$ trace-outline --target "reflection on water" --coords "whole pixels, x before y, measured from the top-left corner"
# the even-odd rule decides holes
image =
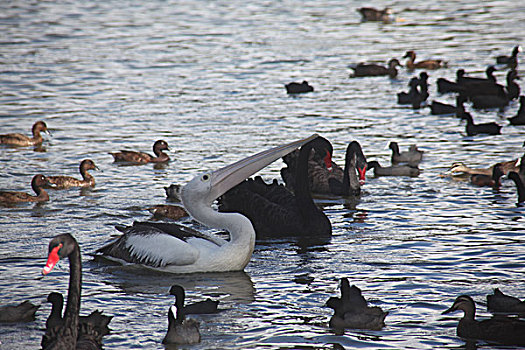
[[[516,206],[516,188],[506,177],[500,189],[480,188],[463,181],[440,176],[456,161],[472,167],[483,167],[523,156],[524,127],[509,125],[505,118],[515,115],[519,105],[513,101],[505,111],[474,111],[467,102],[466,106],[478,123],[495,121],[502,125],[502,135],[466,137],[464,123],[454,117],[430,115],[427,107],[416,111],[396,104],[396,93],[406,89],[409,78],[420,73],[400,68],[396,79],[378,77],[350,79],[348,65],[364,61],[385,63],[392,57],[400,58],[408,50],[415,50],[419,58],[445,58],[449,67],[429,72],[430,100],[455,104],[455,96],[436,93],[436,78],[455,79],[456,69],[463,68],[473,76],[481,76],[497,55],[507,54],[521,42],[525,12],[516,1],[445,1],[427,4],[410,0],[374,6],[391,6],[398,21],[387,23],[361,22],[357,1],[302,2],[154,1],[131,4],[95,1],[89,2],[0,2],[2,37],[0,44],[0,134],[16,132],[27,134],[35,120],[44,120],[53,133],[38,147],[0,147],[0,189],[29,192],[33,174],[77,176],[77,164],[88,157],[98,165],[95,188],[49,191],[50,202],[0,206],[0,305],[28,300],[41,305],[35,322],[22,325],[0,325],[1,349],[38,348],[50,306],[45,300],[49,291],[67,292],[68,263],[61,263],[54,275],[40,278],[49,240],[58,233],[73,233],[81,245],[83,257],[83,315],[97,308],[113,316],[111,334],[104,339],[104,349],[161,349],[167,326],[167,310],[174,300],[167,293],[173,283],[185,286],[189,303],[210,297],[219,299],[224,310],[217,315],[195,316],[201,323],[202,343],[188,348],[369,348],[476,348],[454,335],[459,315],[444,320],[440,315],[459,294],[470,294],[479,304],[478,317],[489,317],[482,303],[495,286],[523,299],[523,208]],[[340,164],[349,141],[358,140],[366,156],[387,165],[390,161],[389,141],[397,141],[402,149],[414,143],[426,152],[418,178],[368,177],[360,198],[314,198],[332,222],[333,236],[330,240],[258,240],[251,262],[242,273],[177,276],[95,260],[90,255],[117,233],[113,227],[151,218],[147,208],[166,201],[164,186],[184,183],[203,170],[216,169],[255,152],[317,132],[332,142],[336,162]],[[389,311],[383,331],[347,331],[338,335],[327,327],[331,312],[324,304],[329,297],[337,294],[337,281],[346,275],[373,303]],[[159,138],[169,142],[171,163],[136,166],[115,165],[109,152],[125,148],[143,150]],[[308,80],[316,91],[299,96],[286,95],[286,82]],[[265,180],[280,179],[281,160],[260,171]],[[499,82],[505,82],[506,70],[494,72]],[[205,229],[187,219],[184,224]]]

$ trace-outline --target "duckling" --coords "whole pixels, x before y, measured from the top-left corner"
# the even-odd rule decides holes
[[[525,345],[525,322],[515,319],[500,316],[480,321],[475,320],[475,304],[472,298],[467,295],[461,295],[455,299],[454,304],[441,314],[446,314],[461,309],[464,313],[463,317],[459,322],[457,328],[457,335],[462,338],[486,340],[509,345]]]
[[[509,56],[504,55],[498,56],[496,58],[496,63],[498,64],[502,64],[506,65],[510,68],[512,69],[516,69],[518,64],[517,56],[519,52],[523,51],[522,50],[520,45],[516,45],[513,49],[511,55]]]
[[[155,157],[143,152],[139,152],[133,151],[122,150],[119,152],[109,152],[113,156],[115,162],[128,162],[138,164],[155,163],[166,162],[170,160],[169,156],[161,151],[165,150],[169,150],[167,142],[163,140],[157,140],[153,146],[153,150]]]
[[[191,344],[200,343],[201,337],[199,330],[199,322],[191,319],[186,320],[183,310],[183,300],[180,298],[176,298],[175,305],[171,306],[168,313],[168,330],[166,335],[162,341],[163,344]]]
[[[503,293],[496,287],[492,295],[487,295],[487,309],[493,313],[517,314],[520,315],[525,315],[525,301],[522,301],[515,297],[510,296]]]
[[[518,201],[517,202],[520,207],[525,201],[525,185],[519,173],[515,172],[509,172],[508,177],[510,179],[514,182],[517,188],[518,197]]]
[[[416,145],[411,145],[408,151],[402,152],[400,153],[398,143],[393,141],[389,143],[389,147],[392,151],[391,160],[392,164],[403,163],[407,163],[413,166],[417,166],[421,162],[423,155],[424,151],[418,149]]]
[[[181,190],[181,186],[177,184],[171,184],[170,186],[164,187],[166,194],[167,200],[178,202],[181,202],[181,196],[180,192]]]
[[[379,76],[386,76],[387,74],[390,78],[394,78],[397,76],[398,72],[396,68],[397,66],[401,66],[400,62],[395,58],[388,61],[388,68],[377,64],[365,63],[360,63],[355,66],[350,68],[354,70],[354,73],[350,76],[353,77]]]
[[[73,177],[69,176],[47,176],[48,184],[46,187],[56,189],[67,189],[73,187],[91,187],[95,186],[95,180],[93,176],[88,173],[88,170],[100,170],[91,159],[86,159],[81,161],[79,168],[80,173],[82,176],[83,180],[79,180]]]
[[[35,314],[38,309],[41,305],[35,305],[27,300],[17,305],[8,305],[0,307],[0,323],[11,323],[26,322],[30,322],[35,320]]]
[[[471,168],[467,166],[461,162],[454,162],[448,170],[451,176],[456,176],[473,175],[477,174],[491,176],[493,172],[493,169],[496,164],[493,165],[488,168]],[[500,167],[504,174],[508,174],[511,171],[519,171],[519,167],[517,165],[519,159],[514,159],[514,160],[497,163]]]
[[[330,297],[326,303],[326,305],[334,310],[334,314],[329,321],[330,328],[341,329],[349,328],[356,329],[361,329],[380,330],[385,326],[384,320],[388,313],[383,311],[380,307],[371,307],[367,305],[367,301],[362,295],[360,289],[354,285],[350,286],[347,278],[341,278],[340,284],[341,294],[341,298]]]
[[[305,80],[301,83],[292,82],[285,85],[286,90],[288,94],[305,93],[314,91],[314,88]]]
[[[383,167],[376,161],[371,161],[366,164],[369,169],[374,169],[374,174],[377,178],[377,176],[409,176],[413,177],[418,176],[420,172],[419,168],[408,165],[398,165],[387,167]]]
[[[44,175],[38,174],[33,177],[31,184],[33,191],[37,194],[36,196],[26,193],[22,192],[8,191],[0,191],[0,203],[6,204],[10,203],[33,202],[41,202],[49,200],[49,195],[43,188],[48,184],[47,179]]]
[[[173,285],[170,289],[169,294],[176,297],[176,301],[180,299],[183,305],[182,309],[183,315],[194,314],[210,314],[218,312],[218,307],[219,301],[217,300],[215,301],[208,298],[206,300],[187,305],[184,305],[185,297],[185,292],[183,287],[179,285]]]
[[[152,213],[155,218],[165,217],[174,220],[178,220],[183,217],[190,216],[182,206],[174,205],[156,205],[147,209]]]
[[[508,119],[511,125],[525,125],[525,96],[520,96],[519,100],[520,104],[520,106],[516,116],[509,118]]]
[[[414,62],[416,58],[416,53],[412,50],[408,50],[403,57],[404,58],[408,58],[406,63],[406,67],[411,70],[415,69],[416,68],[428,69],[435,70],[433,69],[438,69],[445,66],[447,64],[442,60],[441,59],[435,60],[428,60],[420,61],[416,63]]]
[[[382,10],[377,9],[372,7],[363,7],[361,8],[355,9],[362,14],[362,21],[382,21],[386,23],[392,21],[392,17],[391,16],[392,12],[391,8],[387,7],[386,7]]]
[[[13,133],[0,135],[0,144],[18,146],[27,146],[38,145],[42,143],[43,139],[40,132],[46,132],[49,134],[46,123],[42,121],[37,121],[32,128],[32,137],[27,136],[19,133]]]
[[[466,128],[466,132],[468,136],[472,136],[482,134],[497,135],[501,133],[500,130],[503,127],[494,122],[478,124],[474,124],[473,118],[471,114],[467,112],[464,112],[459,115],[461,119],[465,119],[467,121]]]
[[[471,175],[470,182],[475,185],[483,187],[484,186],[488,186],[496,188],[501,185],[500,179],[504,174],[501,168],[501,164],[498,163],[494,165],[491,175],[475,174]]]

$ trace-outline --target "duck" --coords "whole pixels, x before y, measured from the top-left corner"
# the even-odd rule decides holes
[[[516,69],[518,64],[517,56],[522,50],[520,45],[516,45],[513,49],[510,56],[502,55],[496,57],[496,63],[499,64],[505,65],[512,69]]]
[[[498,135],[501,134],[501,128],[503,127],[494,122],[477,124],[474,123],[472,115],[468,112],[464,112],[459,115],[461,119],[465,119],[467,123],[466,126],[466,132],[468,136],[472,136],[480,134]]]
[[[169,294],[175,296],[176,302],[180,300],[182,307],[182,312],[184,315],[193,314],[211,314],[219,312],[218,307],[219,301],[208,298],[206,300],[190,304],[185,304],[185,291],[183,287],[179,285],[173,285],[170,289]]]
[[[443,103],[433,100],[429,106],[431,110],[431,115],[461,115],[465,111],[464,104],[466,100],[465,96],[460,94],[456,96],[456,105],[451,105]]]
[[[258,239],[282,237],[295,237],[300,238],[307,237],[330,238],[332,233],[331,222],[323,211],[317,207],[312,198],[308,176],[308,159],[313,148],[316,153],[324,154],[328,153],[329,143],[323,138],[318,137],[301,147],[295,172],[294,192],[293,193],[275,179],[272,183],[268,184],[259,176],[253,179],[248,179],[224,194],[218,201],[218,207],[220,212],[230,213],[234,212],[243,214],[252,222]]]
[[[517,165],[518,159],[514,159],[514,160],[497,163],[487,168],[471,168],[467,166],[461,162],[454,162],[448,170],[451,176],[476,175],[476,174],[483,175],[491,176],[493,173],[493,168],[498,164],[505,175],[512,171],[518,171],[519,167]]]
[[[417,166],[421,162],[423,157],[424,151],[418,149],[416,145],[410,145],[409,150],[404,152],[400,152],[398,143],[394,141],[389,143],[389,147],[392,151],[391,160],[392,164],[403,163],[407,163],[413,166]]]
[[[170,159],[170,157],[162,151],[169,150],[168,143],[163,140],[157,140],[153,146],[153,151],[156,156],[152,156],[146,153],[133,151],[122,150],[119,152],[109,152],[113,156],[115,162],[127,162],[137,164],[155,163],[168,162]]]
[[[439,77],[436,82],[438,92],[441,94],[454,92],[455,93],[461,93],[465,94],[465,86],[461,85],[458,83],[459,77],[464,75],[465,71],[462,69],[458,69],[456,72],[456,81],[451,81],[445,78]]]
[[[506,88],[507,92],[507,96],[509,100],[513,100],[517,99],[520,95],[521,91],[520,86],[513,80],[518,79],[520,79],[516,70],[512,69],[507,73],[506,80],[507,84]]]
[[[374,169],[374,174],[377,178],[377,176],[409,176],[414,177],[419,176],[420,172],[419,168],[408,165],[396,165],[388,167],[382,167],[378,161],[369,161],[367,168],[370,169]]]
[[[515,117],[508,118],[510,124],[513,125],[525,125],[525,96],[520,96],[519,99],[520,106],[517,113]]]
[[[525,322],[515,319],[500,316],[480,321],[475,320],[475,304],[473,299],[467,295],[460,295],[455,300],[453,304],[449,309],[445,310],[442,314],[447,314],[454,311],[460,310],[464,312],[463,318],[459,321],[456,330],[458,336],[464,338],[498,342],[507,345],[525,345]]]
[[[414,62],[416,58],[416,53],[412,50],[408,50],[402,58],[407,58],[406,67],[411,70],[418,68],[419,69],[428,69],[433,70],[441,68],[447,64],[443,60],[439,59],[431,60],[426,60],[417,62]]]
[[[483,187],[484,186],[488,186],[496,188],[501,185],[500,179],[504,174],[499,163],[494,165],[491,175],[478,174],[474,174],[470,176],[470,182],[475,185]]]
[[[161,217],[168,218],[174,220],[178,220],[189,215],[183,207],[179,205],[167,205],[159,204],[147,209],[153,214],[154,217],[159,218],[163,218]]]
[[[493,65],[489,65],[485,70],[486,78],[476,77],[471,77],[465,76],[466,73],[464,69],[458,69],[456,72],[456,82],[461,85],[478,84],[482,83],[483,84],[496,84],[497,82],[496,78],[493,73],[498,70]]]
[[[493,88],[496,87],[495,93],[491,93],[491,91],[487,91],[483,89],[478,93],[473,92],[469,84],[468,87],[467,92],[472,103],[473,108],[478,109],[484,109],[497,108],[502,109],[506,107],[510,102],[518,97],[520,93],[520,86],[514,82],[514,79],[518,78],[516,70],[511,70],[507,75],[507,85],[506,90],[499,85],[492,85]]]
[[[357,9],[356,9],[362,16],[362,21],[381,21],[387,23],[391,21],[392,21],[392,9],[388,7],[386,7],[382,10],[371,7],[362,7]]]
[[[397,103],[405,105],[406,104],[410,104],[414,106],[419,106],[424,99],[422,93],[418,90],[419,82],[419,78],[414,77],[410,79],[408,86],[410,87],[409,92],[401,92],[397,93]]]
[[[516,314],[521,316],[525,315],[525,302],[515,297],[502,293],[499,288],[495,288],[493,294],[487,295],[487,307],[490,312],[495,313]]]
[[[65,323],[62,317],[63,303],[64,299],[61,293],[55,292],[48,293],[47,302],[52,303],[52,308],[47,320],[46,321],[46,329],[50,331],[56,327],[60,327]],[[108,326],[113,317],[104,315],[101,311],[96,310],[87,316],[79,316],[79,329],[81,324],[90,323],[101,337],[102,336],[109,334],[110,330]]]
[[[301,93],[312,92],[315,90],[314,89],[305,79],[302,83],[292,82],[284,85],[288,94],[294,94]]]
[[[316,134],[309,137],[263,151],[216,170],[197,175],[182,187],[181,194],[183,206],[193,219],[202,224],[228,231],[229,241],[211,233],[202,232],[174,223],[151,223],[134,225],[124,229],[124,234],[111,241],[96,251],[97,255],[116,262],[137,264],[146,268],[171,273],[223,272],[234,271],[242,271],[250,260],[254,249],[256,236],[253,224],[246,216],[238,213],[228,213],[215,211],[212,206],[215,200],[256,172],[292,151],[317,138]]]
[[[515,183],[517,189],[518,199],[517,203],[520,207],[525,201],[525,185],[519,173],[515,172],[509,172],[507,176],[510,179]]]
[[[19,304],[15,305],[8,305],[0,306],[0,323],[13,323],[30,322],[35,320],[35,315],[37,310],[39,309],[40,305],[36,305],[32,303],[28,300],[26,300]]]
[[[67,189],[73,187],[95,187],[95,180],[93,176],[89,174],[88,170],[100,170],[91,159],[85,159],[81,161],[79,166],[79,170],[83,180],[79,180],[73,177],[60,175],[58,176],[47,176],[47,183],[46,188],[59,189]]]
[[[380,307],[370,307],[365,299],[362,295],[362,291],[354,285],[350,286],[349,282],[347,278],[341,278],[340,282],[341,298],[334,297],[330,297],[326,303],[326,305],[334,310],[334,314],[329,321],[329,327],[336,329],[361,329],[378,330],[382,329],[385,325],[384,321],[388,313],[383,311]]]
[[[345,155],[345,165],[343,169],[332,160],[333,148],[330,142],[324,138],[320,137],[326,144],[326,154],[318,154],[318,152],[313,152],[308,161],[308,174],[310,189],[312,193],[321,195],[350,196],[358,196],[361,191],[361,186],[366,182],[367,160],[358,141],[353,141],[348,144]],[[295,192],[295,178],[297,166],[297,160],[300,152],[296,151],[282,157],[287,166],[280,171],[282,178],[288,189]]]
[[[181,202],[181,196],[180,194],[181,190],[181,186],[178,184],[172,184],[169,186],[165,186],[164,189],[166,194],[167,200],[177,202]]]
[[[201,342],[201,337],[199,329],[200,325],[198,321],[191,319],[186,319],[184,311],[184,299],[176,297],[175,303],[168,311],[168,329],[166,334],[162,341],[163,344],[195,344]]]
[[[81,291],[82,285],[81,278],[82,272],[80,248],[75,238],[70,233],[66,233],[55,236],[49,243],[47,261],[42,271],[42,275],[45,276],[49,274],[60,260],[68,257],[70,270],[69,277],[68,299],[62,323],[53,328],[47,328],[41,343],[43,349],[102,349],[102,334],[98,333],[95,325],[91,323],[79,324],[79,315],[81,299]]]
[[[29,146],[38,145],[42,143],[43,139],[40,132],[45,132],[50,134],[44,121],[38,121],[33,124],[32,129],[32,137],[27,136],[19,133],[15,133],[5,134],[0,135],[0,144],[6,145],[19,146]]]
[[[400,62],[394,58],[388,61],[387,67],[382,66],[377,64],[369,63],[360,63],[355,66],[350,68],[354,70],[354,73],[349,77],[356,77],[379,76],[384,76],[388,75],[390,78],[394,78],[397,76],[398,72],[396,68],[397,66],[401,66]]]
[[[48,185],[47,179],[43,174],[38,174],[33,177],[31,182],[31,186],[33,190],[36,194],[36,196],[24,192],[8,191],[0,191],[0,203],[7,204],[11,203],[34,202],[42,202],[49,201],[49,196],[44,187]]]

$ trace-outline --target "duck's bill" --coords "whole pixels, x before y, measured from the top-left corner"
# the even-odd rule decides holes
[[[309,137],[280,146],[261,152],[231,164],[213,172],[211,183],[215,189],[217,197],[219,197],[230,189],[273,162],[278,159],[300,147],[319,136],[314,134]]]

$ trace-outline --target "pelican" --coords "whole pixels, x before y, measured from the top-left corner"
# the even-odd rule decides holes
[[[309,137],[261,152],[214,171],[204,173],[195,177],[182,188],[181,197],[184,207],[195,220],[210,227],[228,230],[230,237],[229,241],[211,234],[197,232],[176,224],[164,225],[139,224],[125,229],[124,234],[114,241],[96,251],[111,259],[123,262],[140,264],[146,267],[172,273],[221,272],[243,270],[250,260],[255,244],[256,235],[252,224],[248,218],[238,213],[219,213],[211,208],[212,203],[225,192],[276,160],[316,138],[315,134]]]

